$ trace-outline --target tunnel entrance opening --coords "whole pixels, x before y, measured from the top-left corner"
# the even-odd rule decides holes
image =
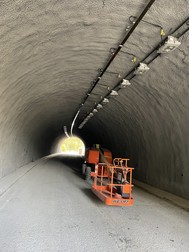
[[[52,154],[56,154],[68,156],[84,156],[85,154],[85,145],[83,141],[78,137],[77,136],[74,136],[70,137],[64,137],[58,140],[53,151],[52,150]]]

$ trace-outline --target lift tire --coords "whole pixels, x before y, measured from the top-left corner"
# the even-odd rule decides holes
[[[85,173],[87,165],[84,163],[82,165],[82,175],[85,175]]]
[[[91,176],[91,167],[87,166],[85,170],[85,180],[88,181],[90,180]]]

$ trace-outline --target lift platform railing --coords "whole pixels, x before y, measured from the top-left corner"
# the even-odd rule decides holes
[[[91,176],[94,177],[94,181],[92,189],[95,194],[103,201],[108,205],[132,205],[133,203],[132,192],[132,172],[134,168],[126,166],[129,159],[125,159],[117,158],[118,159],[114,159],[114,161],[112,165],[108,165],[104,163],[99,163],[101,164],[96,165],[95,170],[96,171],[91,173]]]

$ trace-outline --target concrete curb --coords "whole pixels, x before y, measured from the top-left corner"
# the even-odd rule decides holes
[[[154,187],[139,181],[135,179],[133,179],[133,184],[138,187],[146,191],[151,194],[152,194],[162,199],[165,199],[167,201],[171,202],[171,203],[180,207],[187,211],[189,211],[189,200],[182,198],[178,196],[174,195],[170,193]]]

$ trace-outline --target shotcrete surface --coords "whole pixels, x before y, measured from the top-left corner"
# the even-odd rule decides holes
[[[189,248],[188,232],[189,226],[189,213],[145,192],[138,188],[134,188],[134,193],[135,203],[133,207],[107,207],[91,192],[90,187],[81,177],[75,165],[71,167],[64,163],[62,158],[56,158],[42,161],[41,161],[17,181],[0,199],[0,252],[39,252],[43,251],[47,252],[66,251],[87,251],[91,252],[96,251],[106,251],[163,252],[167,251],[172,252],[187,252]]]
[[[92,84],[99,74],[98,69],[102,68],[111,56],[110,49],[118,46],[126,34],[126,27],[130,25],[129,16],[138,16],[146,6],[147,0],[92,1],[80,0],[75,1],[45,0],[36,1],[26,0],[16,0],[12,1],[0,1],[0,52],[1,56],[0,67],[0,179],[20,167],[44,155],[46,150],[52,143],[53,136],[63,133],[63,126],[67,125],[68,131],[78,107],[82,102]],[[180,38],[181,46],[171,54],[162,55],[149,65],[150,69],[146,74],[133,78],[132,85],[119,92],[119,96],[112,98],[108,104],[88,122],[82,131],[76,132],[77,126],[94,105],[107,91],[120,81],[134,66],[132,59],[134,54],[139,62],[154,48],[161,43],[160,29],[156,26],[141,22],[100,81],[98,86],[83,108],[76,122],[74,133],[80,134],[86,142],[93,142],[89,138],[93,137],[97,143],[101,143],[112,150],[114,155],[130,157],[136,169],[135,175],[137,179],[189,199],[189,171],[188,167],[189,159],[189,112],[189,90],[188,86],[189,62],[188,52],[189,38],[187,32]],[[189,0],[174,0],[170,1],[156,0],[143,20],[162,26],[167,35],[177,27],[188,17]]]

